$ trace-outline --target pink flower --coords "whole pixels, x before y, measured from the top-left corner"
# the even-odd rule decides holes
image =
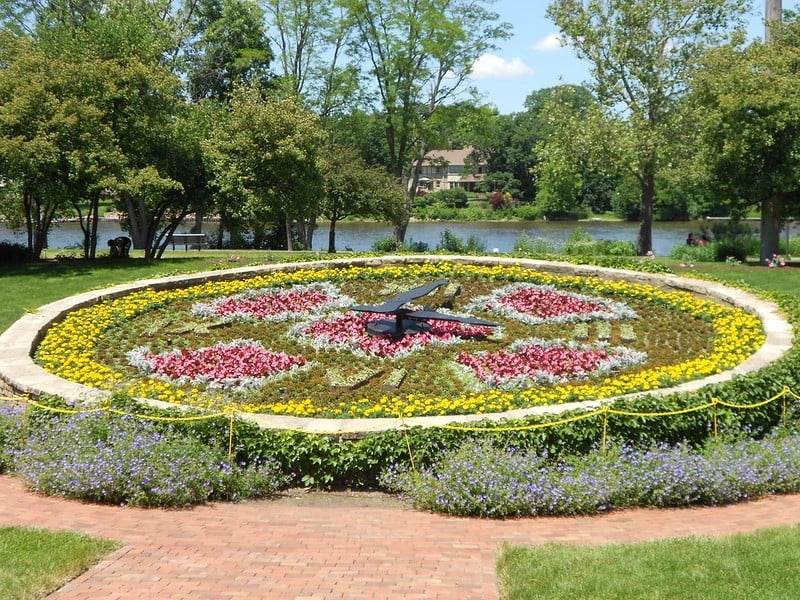
[[[217,381],[233,379],[266,377],[305,364],[307,360],[301,355],[289,355],[285,353],[268,351],[257,342],[241,342],[232,344],[219,344],[209,347],[197,349],[188,348],[160,354],[149,354],[145,357],[155,374],[174,379],[184,378]]]

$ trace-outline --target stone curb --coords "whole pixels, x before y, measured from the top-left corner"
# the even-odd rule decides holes
[[[57,395],[74,405],[93,404],[109,396],[108,392],[67,381],[46,371],[33,361],[32,354],[49,327],[62,319],[70,311],[147,288],[164,289],[199,284],[207,281],[231,279],[275,271],[290,271],[313,268],[344,268],[353,265],[371,267],[447,262],[462,264],[517,266],[560,274],[601,277],[606,279],[630,281],[676,291],[686,291],[746,310],[757,315],[763,323],[766,339],[761,348],[747,360],[730,370],[703,379],[645,393],[662,396],[678,392],[693,392],[707,385],[729,381],[735,376],[763,368],[792,348],[793,330],[776,305],[741,290],[708,281],[677,276],[535,260],[503,257],[425,256],[391,256],[339,259],[297,263],[284,263],[143,280],[80,294],[45,305],[19,319],[0,335],[0,347],[5,357],[0,365],[0,393],[19,394],[35,398],[45,394]],[[492,414],[363,419],[322,419],[260,414],[237,413],[240,417],[265,428],[294,430],[322,434],[355,435],[417,426],[432,427],[458,424],[465,426],[478,421],[513,419],[539,414],[555,414],[571,410],[598,408],[604,403],[621,398],[643,396],[643,392],[614,398],[549,406],[540,406]],[[175,408],[174,404],[145,400],[150,405]]]

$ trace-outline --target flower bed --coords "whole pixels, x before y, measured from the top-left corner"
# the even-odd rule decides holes
[[[361,417],[479,413],[605,397],[668,386],[728,369],[745,360],[764,340],[759,320],[746,312],[683,293],[669,292],[644,285],[586,277],[556,275],[514,267],[434,263],[397,267],[296,270],[230,281],[211,281],[185,288],[143,291],[74,311],[52,326],[36,351],[38,362],[57,375],[82,384],[160,400],[203,407],[233,406],[238,410],[302,416]],[[365,321],[378,316],[342,311],[352,303],[378,303],[402,290],[445,276],[462,287],[452,310],[501,323],[495,331],[449,322],[431,322],[430,331],[396,340],[365,335]],[[154,356],[179,355],[203,362],[214,352],[240,356],[213,358],[219,369],[190,375],[179,370],[154,376],[140,373],[142,345]],[[250,352],[291,356],[298,364],[257,375],[236,370]],[[484,376],[464,364],[466,357],[482,357]],[[438,302],[435,294],[419,303]]]

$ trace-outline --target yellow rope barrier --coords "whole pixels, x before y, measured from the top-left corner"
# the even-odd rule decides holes
[[[615,409],[605,406],[599,409],[552,421],[525,425],[503,426],[477,426],[449,424],[433,426],[437,428],[454,431],[468,431],[492,433],[510,431],[527,431],[559,426],[595,417],[599,415],[603,415],[602,447],[605,447],[609,415],[651,418],[674,416],[701,411],[713,408],[713,425],[715,438],[717,434],[717,409],[719,405],[734,409],[756,409],[780,399],[784,401],[784,419],[787,397],[800,401],[800,396],[785,385],[781,392],[763,401],[750,404],[736,404],[713,398],[711,402],[696,406],[669,411],[653,412],[638,412]],[[236,412],[230,408],[220,412],[179,417],[175,416],[164,416],[125,412],[106,405],[93,408],[70,408],[49,406],[26,397],[0,397],[0,400],[25,402],[30,406],[43,410],[66,414],[105,412],[164,422],[177,422],[203,420],[224,417],[230,418],[229,439],[229,456],[233,451],[234,424]],[[338,435],[359,434],[382,431],[382,428],[345,430],[317,431],[310,431],[298,428],[286,428],[279,431],[320,435]],[[410,451],[409,426],[400,414],[399,419]]]
[[[532,430],[561,425],[593,417],[605,412],[601,409],[590,413],[585,413],[568,418],[546,423],[540,423],[522,426],[502,427],[488,427],[468,426],[446,425],[436,426],[436,428],[460,431],[500,432],[501,431],[519,431]]]

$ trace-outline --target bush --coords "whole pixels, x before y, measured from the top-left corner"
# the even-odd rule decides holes
[[[546,255],[558,253],[558,247],[556,243],[551,240],[539,237],[533,238],[527,234],[523,233],[514,241],[513,251],[517,253],[528,255]]]
[[[437,250],[455,254],[480,254],[486,252],[486,244],[479,238],[475,235],[470,235],[466,242],[454,234],[448,228],[442,231],[439,244],[437,246]]]
[[[27,247],[21,244],[2,241],[0,244],[0,263],[9,263],[24,262],[33,258]]]
[[[576,227],[573,231],[567,241],[564,250],[565,254],[572,256],[636,256],[635,245],[631,242],[622,240],[603,240],[595,241],[592,236],[579,227]]]
[[[421,253],[428,252],[429,248],[428,244],[424,242],[416,242],[412,240],[405,244],[398,250],[395,240],[391,235],[377,239],[372,246],[372,251],[384,253],[406,252]]]
[[[376,239],[372,246],[372,250],[377,252],[388,253],[392,253],[397,251],[397,245],[394,237],[390,236],[387,236]]]
[[[143,419],[106,413],[81,413],[66,417],[38,418],[30,421],[24,438],[13,454],[14,471],[21,476],[29,487],[42,493],[102,503],[152,507],[182,507],[214,500],[230,500],[271,495],[287,481],[274,460],[253,461],[247,466],[229,463],[220,446],[212,447],[199,440],[177,433],[172,427],[164,427]]]
[[[451,221],[460,219],[461,210],[451,207],[438,204],[432,205],[413,212],[416,218],[427,220],[442,220]]]
[[[670,258],[687,262],[712,262],[717,260],[717,251],[718,243],[712,242],[713,243],[702,245],[696,245],[682,244],[674,246],[670,252]]]
[[[510,209],[511,214],[516,218],[519,219],[532,221],[541,218],[541,211],[534,205],[528,204],[523,204]]]

